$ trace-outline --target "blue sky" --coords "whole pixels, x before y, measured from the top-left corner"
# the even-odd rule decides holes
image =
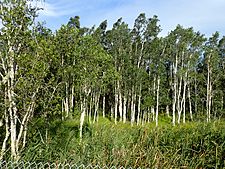
[[[135,19],[139,14],[144,12],[147,17],[151,17],[156,14],[160,19],[160,23],[162,30],[161,35],[167,35],[169,31],[173,30],[178,23],[185,27],[194,27],[195,31],[199,31],[207,36],[209,36],[216,31],[219,31],[221,35],[225,35],[225,0],[45,0],[45,2],[41,2],[37,5],[44,8],[44,10],[40,12],[39,20],[46,21],[46,26],[54,30],[58,29],[62,24],[66,24],[68,22],[69,18],[76,15],[80,16],[81,25],[84,26],[90,27],[94,25],[98,26],[100,23],[106,19],[108,20],[108,26],[111,27],[113,23],[117,21],[118,18],[122,17],[125,22],[129,24],[130,27],[132,27]]]

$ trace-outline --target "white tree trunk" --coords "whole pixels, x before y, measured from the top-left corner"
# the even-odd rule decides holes
[[[68,96],[69,98],[68,93],[68,83],[66,83],[66,93],[64,105],[65,109],[65,114],[66,112],[65,118],[68,118],[69,114],[69,100]]]
[[[62,99],[62,104],[61,102],[62,107],[61,105],[62,109],[61,112],[62,110],[62,120],[64,120],[64,113],[63,115],[64,109],[64,99]]]
[[[147,111],[147,123],[150,123],[151,115],[150,108],[148,106]]]
[[[95,104],[95,108],[94,117],[94,122],[93,120],[94,124],[97,119],[98,122],[98,116],[97,118],[98,114],[99,102],[100,94],[96,93],[95,98],[95,102],[94,100]]]
[[[169,113],[170,109],[169,111],[169,105],[167,105],[166,108],[166,113],[168,117],[170,117]]]
[[[114,110],[113,105],[111,105],[111,119],[113,122],[113,119],[115,111]]]
[[[151,106],[152,120],[155,121],[155,102],[156,90],[156,76],[154,76],[153,85],[153,96],[154,104],[153,102],[154,105]]]
[[[103,106],[103,118],[105,118],[105,94],[103,94],[103,104],[102,102]]]
[[[207,122],[210,122],[211,108],[211,98],[210,96],[211,92],[210,94],[211,90],[210,92],[211,84],[211,70],[210,65],[211,67],[210,62],[211,57],[209,54],[207,65],[208,63],[207,68],[207,72],[208,70],[207,75],[207,100],[206,104],[207,112]]]
[[[172,121],[174,127],[175,125],[176,117],[174,116],[176,116],[175,112],[176,112],[177,95],[177,69],[178,61],[178,57],[176,54],[176,58],[175,65],[173,64],[174,77],[173,92],[173,119]]]
[[[123,118],[123,106],[122,97],[121,90],[119,87],[119,110],[120,118],[120,122],[122,122]],[[119,86],[119,85],[118,84],[118,86]]]
[[[224,96],[222,96],[221,99],[221,110],[223,110],[224,106]]]
[[[71,94],[70,109],[71,113],[72,112],[74,107],[74,92],[75,88],[73,84]]]
[[[118,107],[118,103],[119,99],[117,86],[116,84],[115,89],[115,103],[114,116],[115,120],[114,118],[115,122],[116,125],[117,123],[117,117]]]
[[[181,96],[182,82],[182,77],[181,77],[179,85],[178,93],[177,100],[177,104],[178,118],[178,124],[180,124],[181,115],[182,109],[182,101]]]
[[[81,103],[81,110],[80,125],[80,141],[82,141],[83,128],[84,120],[85,120],[86,108],[87,104],[86,106],[87,102],[86,104],[87,89],[86,84],[84,87],[84,97],[82,102]]]
[[[142,41],[141,46],[139,57],[138,60],[138,64],[137,65],[139,69],[140,67],[140,66],[143,55],[142,52],[143,54],[144,44]],[[136,45],[136,49],[137,51],[137,47]]]
[[[156,105],[156,117],[155,115],[156,128],[158,125],[158,119],[159,105],[159,96],[160,82],[160,76],[158,76],[157,83],[157,94],[156,95],[157,97],[156,102],[157,100]]]
[[[5,130],[6,132],[4,140],[2,146],[0,157],[0,161],[4,159],[3,158],[5,154],[7,143],[8,139],[10,135],[10,131],[8,130],[10,130],[9,125],[9,118],[7,112],[7,110],[4,111],[5,123]]]
[[[124,96],[123,109],[123,123],[126,123],[126,119],[127,107],[127,100],[126,96]]]
[[[91,96],[89,106],[88,115],[89,123],[92,123],[92,107],[93,99],[93,95],[91,92]]]
[[[195,74],[195,113],[199,112],[198,111],[197,98],[197,79]]]
[[[193,117],[192,108],[191,96],[190,87],[188,84],[188,95],[189,105],[189,109],[191,121],[193,121]]]
[[[34,110],[35,105],[34,100],[30,103],[30,104],[27,109],[25,116],[23,118],[22,122],[20,126],[20,130],[18,136],[16,144],[17,150],[18,153],[19,151],[19,147],[22,136],[23,136],[22,146],[21,150],[22,149],[24,148],[26,144],[26,140],[27,130],[28,121],[32,115]],[[33,100],[34,98],[36,94],[35,92],[32,97]]]
[[[14,64],[13,55],[11,59],[10,57],[9,66],[10,70],[9,73],[7,93],[8,97],[9,105],[10,123],[11,141],[11,156],[13,160],[18,160],[18,152],[16,150],[16,145],[17,127],[17,109],[15,101],[16,100],[15,96],[14,87],[15,71],[17,70],[14,70]],[[11,48],[10,52],[12,50]]]
[[[135,101],[136,95],[134,89],[134,85],[132,89],[134,90],[132,90],[131,103],[131,123],[132,127],[135,121],[135,107],[136,107],[135,103],[136,99]]]
[[[186,121],[186,95],[187,81],[187,71],[185,74],[184,84],[183,95],[182,101],[183,107],[183,123],[187,122]]]
[[[140,84],[139,92],[138,99],[138,105],[137,109],[138,107],[137,111],[138,115],[137,116],[137,125],[141,124],[140,123],[141,118],[140,120],[141,116],[141,95],[142,85]]]
[[[81,104],[81,111],[82,109],[80,120],[80,141],[82,141],[83,126],[84,122],[86,109],[86,104],[85,106],[86,102],[86,98],[84,98],[82,103]]]
[[[209,115],[209,123],[211,120],[211,116],[212,102],[212,83],[210,79],[209,90],[209,109],[208,107],[209,113],[208,112]],[[210,71],[211,71],[211,70],[210,69]]]
[[[151,109],[152,121],[155,121],[155,110],[154,106],[151,106]]]
[[[97,93],[94,93],[94,97],[93,95],[94,101],[94,112],[93,123],[97,122],[96,121],[97,115],[97,101],[98,103],[97,98]]]

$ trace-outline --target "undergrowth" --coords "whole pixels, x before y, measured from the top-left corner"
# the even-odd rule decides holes
[[[225,126],[223,121],[216,121],[209,123],[194,122],[178,125],[174,127],[165,122],[167,119],[157,128],[153,124],[140,126],[134,125],[132,128],[129,122],[125,124],[119,122],[117,126],[107,119],[100,118],[98,122],[93,124],[85,123],[83,137],[81,143],[79,136],[79,120],[53,121],[47,125],[44,121],[38,121],[31,126],[31,131],[29,135],[28,145],[23,154],[22,159],[25,161],[48,162],[61,162],[92,165],[125,167],[160,168],[225,168]]]

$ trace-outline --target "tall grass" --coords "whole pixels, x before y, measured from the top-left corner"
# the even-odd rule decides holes
[[[48,126],[47,135],[43,127],[44,123],[39,123],[37,127],[32,126],[32,130],[28,144],[28,145],[23,155],[23,160],[27,161],[46,162],[65,162],[70,163],[99,165],[131,167],[170,168],[225,168],[225,127],[224,122],[217,121],[210,123],[198,123],[194,122],[174,127],[167,125],[163,125],[157,128],[152,125],[138,126],[131,127],[130,124],[125,124],[119,123],[115,125],[108,120],[103,119],[99,119],[99,122],[94,124],[85,124],[84,136],[81,143],[78,137],[78,130],[79,124],[76,120],[63,122],[55,121]],[[43,141],[39,141],[41,136]]]

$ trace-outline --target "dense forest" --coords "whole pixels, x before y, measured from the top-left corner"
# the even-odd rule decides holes
[[[99,25],[88,28],[81,26],[79,16],[71,17],[68,22],[54,32],[41,23],[35,20],[38,16],[39,8],[32,6],[25,0],[1,0],[0,5],[0,18],[2,25],[0,29],[0,138],[1,149],[0,161],[4,159],[18,160],[23,159],[30,160],[67,161],[74,154],[74,161],[85,163],[97,163],[109,165],[153,166],[164,167],[199,165],[199,169],[209,163],[220,168],[225,166],[224,151],[224,136],[225,100],[225,37],[216,32],[211,37],[207,37],[191,28],[185,28],[178,24],[176,28],[163,37],[159,36],[161,29],[159,18],[155,15],[148,19],[143,12],[136,18],[133,26],[126,24],[120,17],[113,25],[111,29],[107,27],[107,19]],[[133,155],[122,156],[123,152],[128,154],[133,149]],[[64,150],[55,147],[66,144]],[[64,154],[64,157],[52,154],[58,153]],[[119,161],[126,158],[132,162]],[[216,157],[213,146],[217,146]],[[208,137],[208,142],[201,141]],[[184,151],[183,146],[190,148]],[[167,159],[171,159],[171,163],[168,163]],[[206,160],[199,161],[200,157]],[[102,150],[105,146],[108,150]],[[187,161],[193,157],[193,161]]]

